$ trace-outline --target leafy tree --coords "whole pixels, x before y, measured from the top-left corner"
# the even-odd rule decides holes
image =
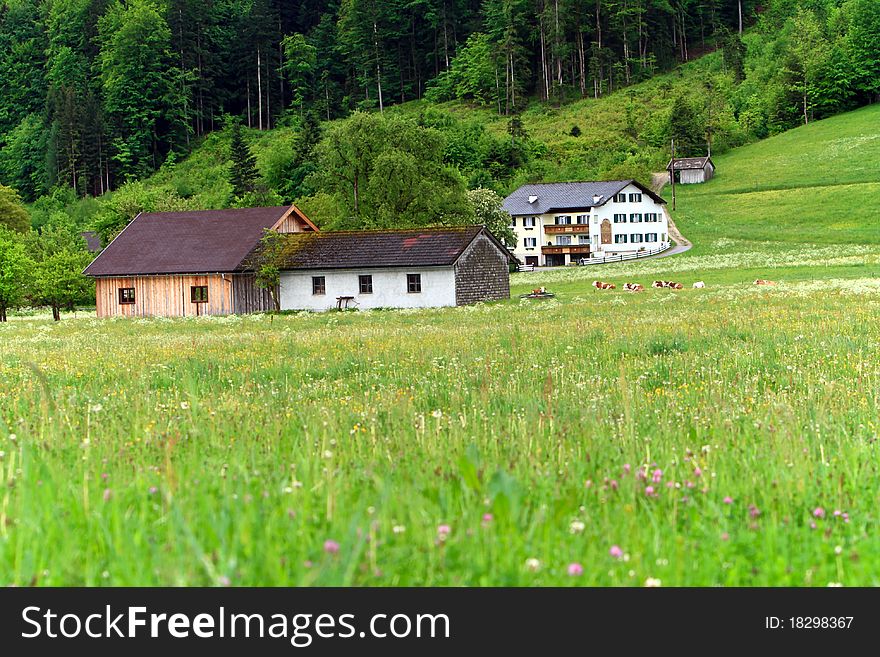
[[[807,9],[799,8],[792,21],[792,33],[790,49],[791,63],[789,70],[794,80],[793,88],[801,98],[803,120],[805,124],[809,122],[816,99],[818,81],[828,58],[828,46],[820,23],[815,14]]]
[[[232,163],[230,170],[230,182],[235,197],[240,198],[256,190],[256,184],[259,177],[256,166],[256,159],[249,146],[244,139],[240,122],[234,121],[231,129],[230,156]]]
[[[23,303],[32,267],[21,235],[0,226],[0,322],[7,322],[7,310],[17,308]]]
[[[24,233],[30,229],[30,218],[28,212],[22,204],[20,196],[14,189],[0,185],[0,226],[4,226],[8,229]]]
[[[48,178],[46,169],[47,133],[40,117],[36,114],[29,114],[6,136],[5,143],[0,151],[0,183],[9,185],[17,189],[26,200],[32,201],[46,191]]]
[[[281,269],[284,263],[285,243],[284,235],[267,228],[262,238],[259,253],[254,263],[255,281],[257,287],[267,290],[276,311],[280,311],[280,303],[279,290]]]
[[[444,140],[438,130],[422,127],[405,118],[356,112],[350,119],[330,125],[316,150],[318,165],[317,182],[320,190],[333,195],[344,214],[335,221],[334,228],[390,228],[414,226],[465,223],[473,217],[466,198],[464,182],[460,174],[443,162]]]
[[[284,53],[284,61],[282,69],[291,88],[292,94],[292,105],[298,108],[299,115],[303,115],[305,102],[313,98],[317,60],[317,48],[309,43],[304,35],[297,33],[284,38],[282,45]]]
[[[64,226],[49,226],[39,233],[32,233],[30,249],[34,259],[30,296],[34,305],[47,305],[52,309],[53,319],[59,322],[61,309],[71,307],[76,303],[92,300],[94,292],[94,283],[81,272],[92,261],[92,255],[85,248],[85,243],[78,234]]]
[[[870,102],[880,101],[880,0],[852,0],[843,7],[848,19],[847,49],[853,65],[853,83],[858,92]]]
[[[498,239],[509,246],[514,246],[516,242],[516,237],[511,227],[511,216],[502,208],[503,200],[495,191],[484,188],[478,188],[467,192],[468,201],[472,207],[476,223],[483,225]]]

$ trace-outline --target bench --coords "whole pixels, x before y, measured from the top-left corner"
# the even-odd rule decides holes
[[[341,310],[349,308],[349,304],[357,305],[357,303],[354,296],[340,296],[336,298],[337,302],[337,309]]]

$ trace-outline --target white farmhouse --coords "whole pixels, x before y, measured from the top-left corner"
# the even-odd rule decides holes
[[[286,234],[280,278],[279,295],[281,310],[326,310],[332,308],[410,308],[452,306],[509,298],[509,268],[512,257],[508,249],[482,226],[460,226],[454,227],[372,231],[338,231]]]
[[[503,207],[511,216],[511,226],[517,238],[513,254],[522,264],[540,266],[559,266],[573,264],[583,258],[597,258],[665,249],[669,246],[668,223],[664,199],[634,180],[607,181],[527,184],[522,186],[505,199]]]

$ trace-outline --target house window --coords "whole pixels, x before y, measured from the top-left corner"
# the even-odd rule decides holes
[[[119,304],[126,305],[135,303],[135,288],[118,288],[118,300]]]
[[[614,214],[614,215],[613,219],[614,223],[626,223],[626,214]]]
[[[588,244],[590,243],[590,239],[589,235],[583,235],[583,234],[578,236],[578,240],[580,244]]]
[[[629,194],[629,201],[632,202],[641,202],[642,200],[642,194],[640,193],[633,193]]]
[[[594,215],[593,218],[593,222],[594,224],[598,224],[599,220],[599,216],[598,215]]]
[[[630,222],[633,223],[641,223],[642,221],[642,214],[640,213],[634,213],[630,214]]]
[[[571,243],[571,236],[557,236],[557,240],[556,244],[559,245],[570,245]]]
[[[627,243],[627,235],[625,234],[619,234],[614,236],[614,239],[615,243]]]
[[[325,295],[326,291],[325,276],[312,276],[312,295]]]
[[[589,222],[589,215],[577,215],[576,219],[576,223],[581,225],[590,223]]]
[[[641,234],[632,234],[631,236],[631,240],[629,240],[633,243],[640,243],[644,240]]]
[[[208,303],[208,286],[191,286],[191,303]]]
[[[359,275],[359,286],[360,294],[372,294],[373,292],[372,275]]]
[[[615,202],[624,203],[627,201],[627,196],[625,193],[621,193],[614,196],[614,200]]]
[[[537,238],[524,238],[524,245],[526,248],[535,247],[537,246]]]
[[[515,228],[517,224],[516,223],[516,219],[515,217],[511,217],[511,225],[510,223],[511,228]]]
[[[536,217],[524,217],[523,220],[523,228],[530,229],[536,226]]]
[[[421,293],[421,274],[407,274],[407,285],[408,293]]]
[[[645,241],[648,242],[657,242],[658,234],[656,233],[646,233],[645,236]]]
[[[666,243],[667,239],[666,233],[662,233],[661,237],[661,241]]]
[[[555,225],[566,225],[571,224],[571,218],[570,214],[565,216],[555,216]]]

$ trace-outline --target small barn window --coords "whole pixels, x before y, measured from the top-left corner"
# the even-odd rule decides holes
[[[615,202],[624,203],[627,201],[627,196],[625,193],[616,194],[614,198]]]
[[[642,194],[640,193],[633,193],[629,194],[629,201],[632,202],[641,202],[642,200]]]
[[[208,286],[191,286],[191,303],[208,303]]]
[[[421,274],[407,274],[407,285],[408,293],[421,293]]]
[[[326,293],[325,276],[313,276],[312,279],[312,295],[325,295]]]
[[[372,275],[359,275],[359,288],[360,294],[372,294],[373,290]]]
[[[119,304],[127,305],[128,304],[135,304],[135,288],[118,288],[118,296]]]

